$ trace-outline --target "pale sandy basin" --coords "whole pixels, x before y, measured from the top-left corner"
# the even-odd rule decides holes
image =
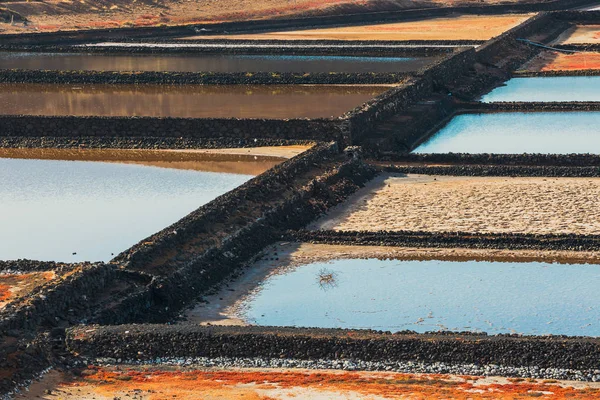
[[[600,178],[554,178],[456,177],[416,175],[382,174],[370,182],[344,203],[333,210],[327,215],[309,226],[312,230],[361,231],[402,231],[509,233],[548,234],[600,234]]]
[[[600,25],[596,24],[597,25],[578,25],[574,26],[563,33],[555,42],[563,44],[570,44],[593,43],[600,43]]]

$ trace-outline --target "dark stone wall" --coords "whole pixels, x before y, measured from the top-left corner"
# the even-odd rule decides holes
[[[550,26],[551,24],[560,26],[562,31],[567,28],[567,25],[562,25],[553,18],[550,13],[540,13],[496,37],[488,41],[476,50],[479,60],[484,61],[493,60],[502,52],[514,45],[517,39],[525,38]],[[509,65],[509,69],[515,69],[520,65]]]
[[[587,102],[583,101],[581,102],[502,102],[480,103],[460,103],[460,110],[456,113],[474,113],[497,112],[559,112],[582,111],[600,111],[600,102]]]
[[[37,136],[33,137],[15,136],[4,137],[0,136],[0,147],[9,148],[57,148],[64,149],[79,148],[134,149],[196,149],[201,148],[206,149],[239,148],[270,146],[299,145],[313,145],[316,140],[300,140],[278,139],[252,138],[247,139],[232,137],[199,138],[195,137],[162,137],[156,136],[146,137],[142,136],[134,137],[123,136],[119,137],[109,136],[99,136],[95,137],[85,136],[70,137],[56,136]]]
[[[0,116],[0,137],[51,137],[55,136],[76,138],[81,137],[145,137],[178,138],[182,137],[197,138],[219,138],[252,139],[256,138],[312,140],[324,141],[331,140],[338,140],[342,134],[337,121],[325,119],[292,119],[291,120],[183,118],[123,117],[29,116],[10,116]]]
[[[123,263],[127,263],[134,268],[142,268],[164,252],[182,245],[191,238],[206,231],[206,227],[215,224],[221,223],[231,217],[231,214],[240,209],[241,205],[249,201],[257,201],[264,202],[267,206],[274,198],[274,191],[282,186],[292,186],[300,176],[316,166],[322,166],[334,160],[338,157],[340,150],[336,143],[322,143],[299,155],[278,165],[203,206],[174,224],[147,238],[117,256],[113,261]],[[173,235],[173,231],[177,231],[177,235]]]
[[[600,251],[600,235],[592,235],[561,234],[553,235],[488,233],[451,232],[401,231],[309,231],[301,230],[287,232],[285,240],[302,242],[347,245],[390,246],[438,248],[448,248],[459,247],[485,249],[517,249],[588,251]]]
[[[419,72],[415,77],[410,79],[404,84],[388,91],[343,116],[350,123],[350,135],[354,143],[358,142],[372,131],[376,123],[386,120],[405,109],[432,94],[437,85],[449,79],[455,79],[456,75],[460,75],[475,62],[475,53],[473,49],[467,49],[456,53]]]
[[[579,70],[568,70],[546,71],[517,71],[512,74],[516,77],[548,77],[571,76],[600,76],[600,69],[583,69]],[[600,45],[596,49],[591,51],[600,51]]]
[[[373,177],[375,171],[358,160],[349,160],[311,181],[307,185],[295,191],[292,197],[282,204],[268,211],[260,220],[248,225],[229,237],[223,244],[208,251],[202,256],[192,260],[172,274],[164,278],[157,279],[151,289],[155,300],[155,310],[149,314],[152,319],[160,318],[160,311],[168,307],[169,312],[162,316],[165,321],[175,316],[174,312],[195,301],[198,295],[210,289],[224,280],[264,248],[277,241],[285,229],[299,229],[343,201]],[[148,315],[143,320],[148,321]]]
[[[182,85],[198,84],[205,85],[287,85],[310,84],[386,84],[397,83],[410,76],[412,72],[384,73],[344,73],[338,72],[316,73],[276,73],[267,72],[245,73],[189,72],[158,72],[150,71],[134,72],[92,71],[15,70],[0,70],[0,83],[24,83],[79,84],[149,84]]]
[[[198,46],[193,48],[185,47],[162,47],[158,46],[150,47],[142,46],[148,41],[135,41],[130,44],[140,43],[140,46],[90,46],[46,45],[20,45],[0,44],[0,51],[21,52],[68,53],[87,53],[108,55],[119,54],[139,55],[144,54],[183,54],[187,55],[224,54],[292,55],[373,56],[414,57],[428,57],[443,56],[455,51],[455,47],[435,47],[435,45],[459,46],[480,44],[484,41],[359,41],[321,40],[315,41],[293,40],[206,40],[185,40],[186,44],[210,44],[209,47]],[[182,40],[168,40],[157,38],[150,43],[163,44],[181,44]],[[420,47],[394,47],[400,45],[416,45]],[[265,44],[274,45],[268,48],[256,46]]]
[[[553,12],[553,17],[560,20],[578,24],[595,24],[600,23],[600,11],[596,10],[592,11],[572,10],[570,11],[561,11]],[[587,5],[592,5],[588,1]],[[581,5],[586,5],[585,3]]]
[[[501,165],[461,165],[461,164],[438,166],[430,166],[425,164],[419,165],[406,165],[390,163],[390,165],[382,168],[385,172],[391,172],[407,174],[445,175],[454,176],[495,176],[518,177],[600,177],[600,167],[596,166],[590,167],[548,166],[541,166]]]
[[[320,145],[270,170],[197,210],[178,222],[139,243],[113,260],[132,270],[149,272],[155,276],[146,293],[135,294],[113,309],[106,310],[96,321],[103,323],[120,323],[134,321],[168,321],[184,306],[192,302],[204,291],[219,283],[265,247],[274,242],[286,229],[298,229],[345,199],[374,176],[375,170],[356,158],[347,158],[339,153],[336,143]],[[213,244],[200,253],[188,254],[184,250],[187,243],[210,239]],[[244,210],[248,208],[248,204],[263,204],[260,217],[246,215]],[[168,261],[168,255],[178,254],[176,260],[181,262]]]
[[[98,295],[115,276],[115,267],[111,265],[99,264],[80,264],[81,268],[65,277],[61,278],[59,285],[52,282],[39,288],[16,302],[7,305],[0,313],[0,337],[16,330],[36,330],[43,325],[52,327],[57,325],[56,316],[60,319],[72,317],[77,321],[77,316],[90,312],[90,303],[94,295]],[[74,309],[71,313],[67,312],[70,308]]]
[[[381,159],[409,163],[448,163],[465,166],[473,165],[500,166],[531,166],[562,167],[600,167],[600,155],[594,154],[492,154],[444,153],[416,154],[412,153],[406,154],[392,154],[388,153]]]
[[[543,337],[523,337],[506,335],[490,336],[479,334],[424,334],[402,333],[395,334],[353,330],[297,328],[200,326],[187,324],[174,326],[130,325],[115,327],[89,326],[71,329],[67,335],[67,345],[71,351],[90,357],[107,357],[113,359],[149,361],[156,358],[229,357],[291,358],[308,360],[325,359],[341,360],[442,362],[452,364],[464,364],[473,363],[479,365],[494,364],[504,366],[536,366],[542,368],[596,369],[600,361],[600,340],[591,338]]]

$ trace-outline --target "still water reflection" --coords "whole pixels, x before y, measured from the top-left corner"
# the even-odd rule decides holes
[[[545,77],[515,78],[508,81],[505,86],[498,87],[488,94],[482,97],[482,102],[510,102],[514,101],[531,102],[594,101],[600,101],[600,76],[594,76],[588,77],[582,76],[570,77]]]
[[[23,258],[71,262],[80,261],[108,261],[115,255],[148,236],[168,226],[199,207],[250,179],[251,175],[193,171],[115,163],[0,158],[0,255],[0,259],[16,259]]]
[[[170,86],[158,85],[59,85],[37,84],[0,84],[0,115],[11,115],[138,116],[167,117],[216,118],[313,118],[339,116],[389,89],[389,86],[325,86],[291,85],[281,86],[239,85],[209,86],[195,85]]]
[[[413,71],[424,67],[433,61],[433,58],[379,57],[341,56],[261,55],[135,55],[121,54],[51,53],[0,52],[0,69],[80,70],[111,71],[160,71],[183,72],[218,72],[225,73],[248,72],[271,72],[326,73],[332,72],[353,73],[387,73]]]
[[[600,336],[600,291],[596,290],[600,282],[600,266],[535,263],[420,261],[380,260],[376,259],[349,259],[312,263],[270,275],[254,295],[250,297],[242,307],[243,317],[247,322],[260,325],[364,329],[399,331],[408,329],[420,332],[444,330],[461,331],[482,331],[490,333],[555,334]],[[322,276],[332,277],[331,282],[323,283]]]
[[[514,154],[529,153],[562,154],[585,153],[600,154],[600,112],[541,112],[535,113],[468,114],[456,116],[443,128],[415,150],[415,153],[481,153]]]

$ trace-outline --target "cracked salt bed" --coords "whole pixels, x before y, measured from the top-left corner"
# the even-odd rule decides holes
[[[532,262],[515,263],[482,261],[407,261],[391,259],[343,259],[276,268],[256,287],[235,306],[240,322],[259,325],[387,330],[391,331],[412,330],[420,333],[440,330],[486,332],[491,334],[514,333],[529,335],[558,334],[596,336],[600,335],[600,315],[597,305],[600,300],[600,269],[597,265]]]
[[[600,112],[555,112],[521,113],[509,112],[507,113],[479,114],[466,114],[456,116],[445,126],[414,150],[415,153],[473,153],[518,154],[529,153],[562,154],[587,153],[600,154]]]
[[[173,223],[199,207],[250,179],[252,175],[183,170],[128,164],[94,162],[0,158],[0,259],[6,260],[23,258],[67,262],[90,261],[107,261],[134,244]]]
[[[571,77],[567,76],[565,77],[540,77],[514,78],[507,81],[505,85],[496,88],[486,95],[483,96],[481,100],[486,103],[493,102],[566,102],[589,101],[600,101],[600,76],[581,76]]]

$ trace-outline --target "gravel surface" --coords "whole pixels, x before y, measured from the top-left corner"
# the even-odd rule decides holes
[[[495,365],[460,364],[454,365],[442,363],[400,362],[375,362],[344,360],[308,360],[286,359],[246,358],[200,358],[157,358],[152,361],[145,362],[130,360],[103,358],[92,360],[85,360],[86,363],[91,362],[106,366],[117,364],[140,365],[160,365],[192,366],[203,368],[211,367],[228,368],[273,368],[328,369],[351,371],[385,371],[403,373],[428,373],[478,376],[495,376],[565,380],[600,382],[600,369],[594,370],[582,370],[551,368],[527,367],[510,367]]]

